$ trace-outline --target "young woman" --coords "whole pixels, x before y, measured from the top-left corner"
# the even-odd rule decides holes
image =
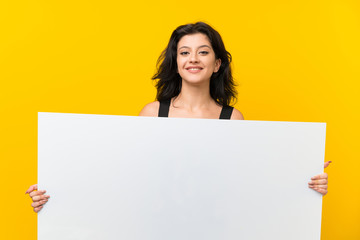
[[[196,22],[198,23],[179,26],[172,34],[168,45],[159,57],[158,64],[158,70],[152,79],[157,81],[157,101],[147,104],[140,112],[139,116],[164,117],[191,118],[225,119],[238,120],[243,120],[243,116],[240,111],[230,106],[234,99],[236,99],[236,91],[230,68],[231,56],[226,50],[219,33],[210,26],[202,22]],[[40,211],[48,200],[50,196],[45,194],[44,190],[37,191],[37,185],[33,185],[26,191],[33,200],[32,206],[35,212]],[[309,187],[324,195],[327,193],[327,174],[323,173],[313,177],[309,183]],[[324,167],[328,166],[330,162],[326,162]]]

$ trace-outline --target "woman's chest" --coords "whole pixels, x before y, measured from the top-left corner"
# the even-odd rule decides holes
[[[219,119],[222,107],[219,107],[208,109],[201,109],[192,111],[180,108],[172,107],[170,107],[169,112],[169,117],[178,118],[194,118],[213,119]]]

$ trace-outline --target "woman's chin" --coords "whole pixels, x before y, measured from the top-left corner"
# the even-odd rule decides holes
[[[183,83],[191,85],[201,86],[202,85],[208,85],[210,81],[210,79],[205,79],[193,78],[189,78],[187,79],[183,79]]]

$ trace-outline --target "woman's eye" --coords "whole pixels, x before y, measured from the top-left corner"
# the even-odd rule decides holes
[[[202,55],[206,55],[210,52],[206,51],[205,51],[198,52]]]
[[[186,52],[181,52],[180,55],[186,55],[190,53],[188,52],[184,51]]]

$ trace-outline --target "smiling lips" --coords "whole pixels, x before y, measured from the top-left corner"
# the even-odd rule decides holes
[[[203,68],[195,66],[191,66],[191,67],[184,68],[191,73],[196,73],[200,72]]]

